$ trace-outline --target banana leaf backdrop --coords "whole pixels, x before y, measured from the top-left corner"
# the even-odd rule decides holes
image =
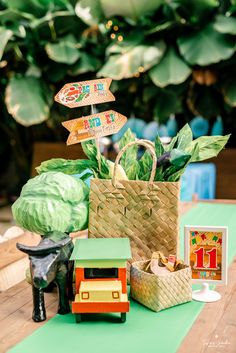
[[[202,115],[212,123],[218,114],[222,116],[226,133],[233,132],[231,144],[235,144],[236,124],[235,114],[236,110],[236,0],[140,0],[82,0],[77,2],[72,0],[0,0],[0,99],[1,109],[0,122],[1,142],[0,146],[1,166],[1,179],[6,170],[15,176],[7,186],[9,193],[16,193],[29,176],[33,142],[37,140],[65,140],[66,133],[59,122],[72,117],[77,117],[90,112],[88,108],[69,110],[53,102],[53,96],[65,82],[102,77],[113,77],[112,90],[118,100],[112,104],[113,108],[128,116],[132,113],[136,116],[148,121],[155,119],[165,123],[170,114],[176,114],[179,127],[196,115]],[[100,109],[107,109],[105,103]],[[2,186],[3,180],[0,184],[0,195]]]

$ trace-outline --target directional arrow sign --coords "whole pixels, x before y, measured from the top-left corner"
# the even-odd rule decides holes
[[[64,105],[71,108],[89,105],[107,102],[116,100],[115,98],[109,89],[112,79],[108,78],[103,79],[93,80],[71,83],[69,83],[63,86],[61,90],[59,91],[55,97],[55,101]]]
[[[127,119],[125,116],[112,110],[102,112],[84,117],[71,120],[61,123],[65,128],[71,132],[67,140],[67,145],[75,144],[79,142],[93,139],[113,134],[119,131],[124,124],[126,123]]]

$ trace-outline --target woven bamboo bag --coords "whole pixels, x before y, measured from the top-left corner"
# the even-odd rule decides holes
[[[172,254],[178,255],[178,236],[179,218],[178,214],[179,192],[179,182],[154,182],[157,160],[153,144],[144,140],[137,140],[126,145],[119,153],[115,161],[113,177],[112,180],[95,178],[91,179],[90,192],[89,229],[89,237],[129,237],[131,244],[133,260],[145,260],[151,258],[152,253],[158,250],[163,252],[165,255]],[[151,153],[153,160],[151,175],[149,181],[129,180],[117,180],[116,175],[118,163],[123,154],[127,149],[135,144],[144,146]]]
[[[130,293],[131,297],[152,310],[157,312],[176,305],[188,302],[192,300],[191,276],[191,267],[181,263],[179,271],[169,272],[169,274],[164,276],[158,276],[144,271],[150,261],[141,261],[132,263],[130,274],[130,284],[131,288]]]

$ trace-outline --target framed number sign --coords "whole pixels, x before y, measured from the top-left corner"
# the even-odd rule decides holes
[[[223,284],[227,284],[227,227],[185,226],[185,262],[190,265],[192,269],[192,279],[195,283],[199,282]]]

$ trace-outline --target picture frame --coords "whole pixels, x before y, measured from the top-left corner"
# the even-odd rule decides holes
[[[193,283],[202,283],[227,285],[227,270],[228,256],[227,252],[228,244],[228,227],[224,226],[199,226],[185,225],[184,230],[185,239],[184,246],[184,255],[185,263],[191,266],[192,270],[192,279]]]

